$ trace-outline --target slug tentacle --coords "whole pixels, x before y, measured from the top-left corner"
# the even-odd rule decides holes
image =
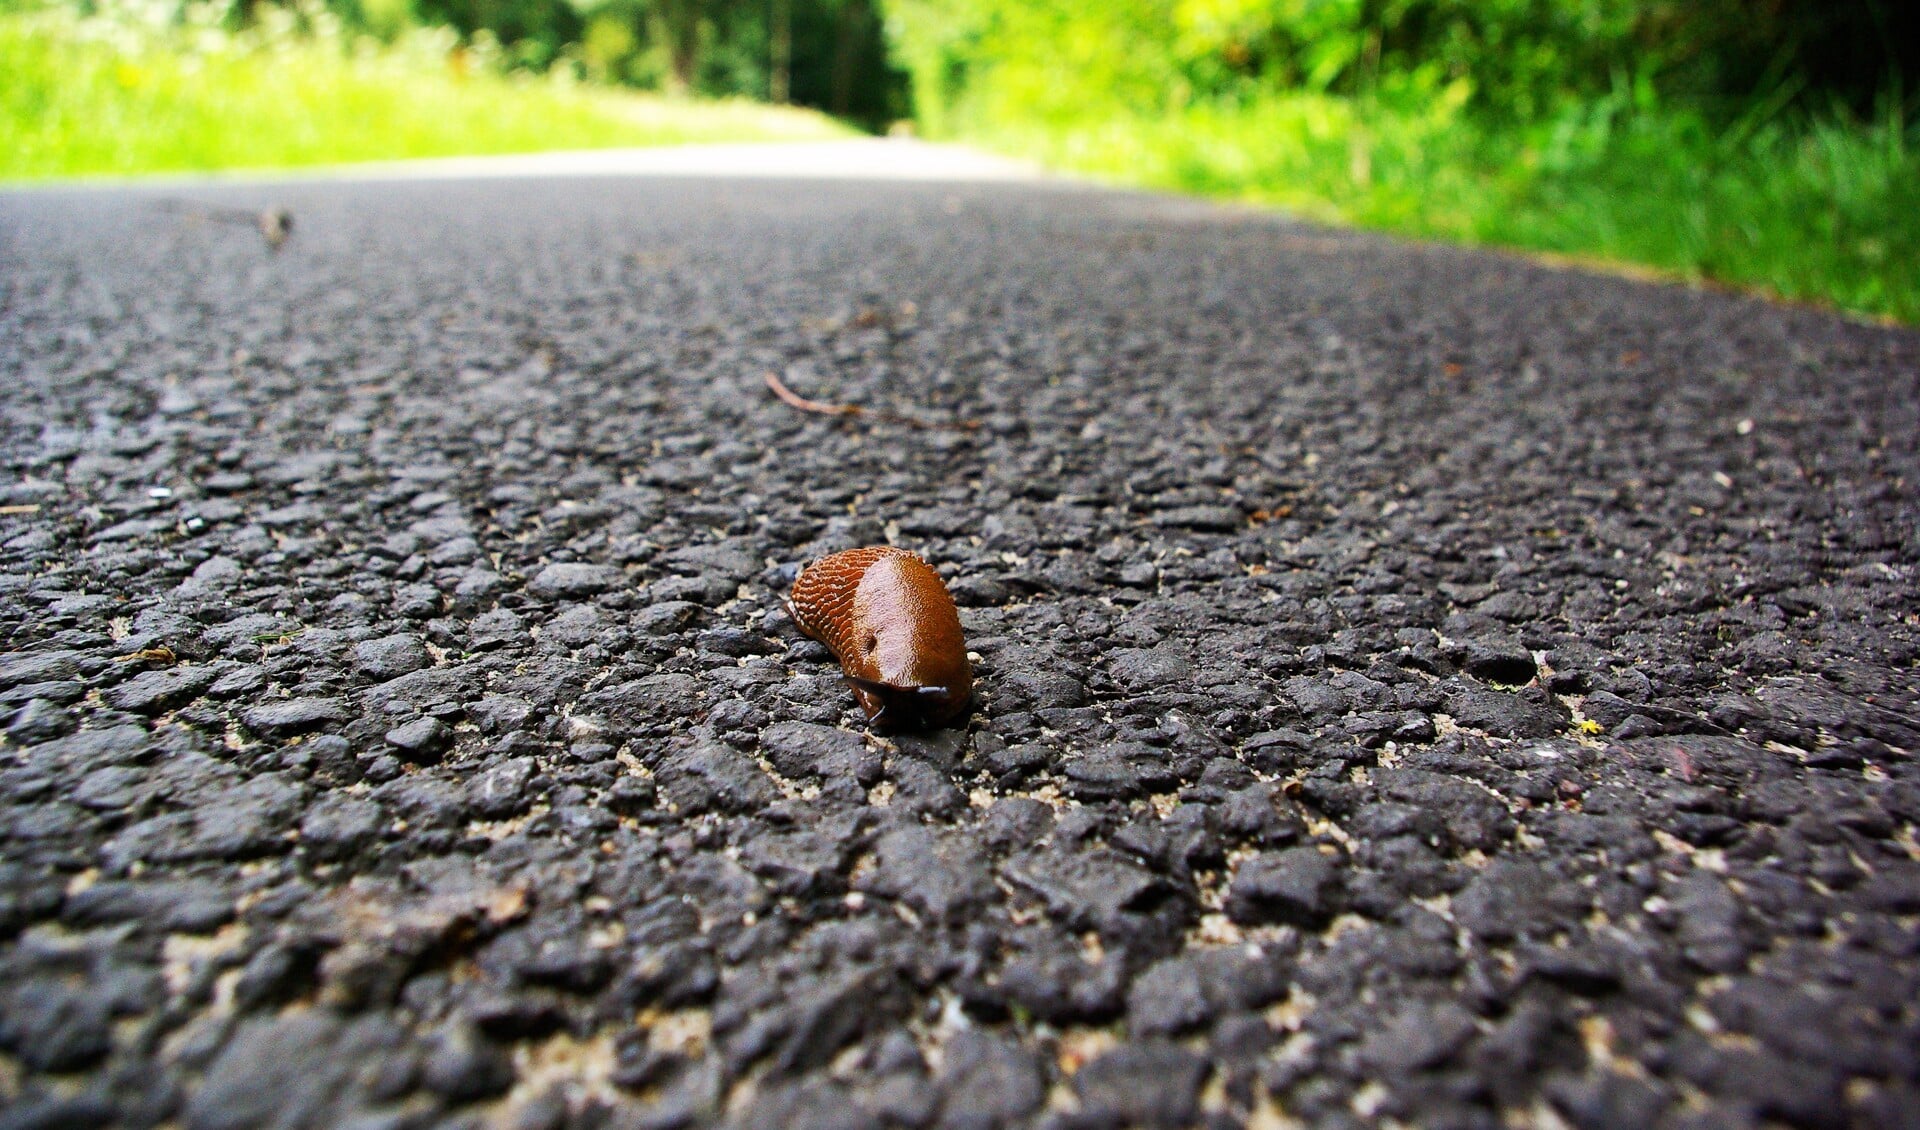
[[[873,726],[898,729],[945,725],[963,716],[972,698],[972,675],[955,605],[939,575],[917,555],[890,546],[859,548],[831,555],[808,566],[796,580],[787,607],[802,632],[826,645],[840,662],[846,679]]]

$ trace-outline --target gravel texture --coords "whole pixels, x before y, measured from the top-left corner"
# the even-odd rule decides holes
[[[295,215],[285,248],[130,189],[0,194],[0,1094],[0,1127],[802,1127],[1437,1126],[1913,1126],[1920,1110],[1920,601],[1920,336],[1798,309],[1307,227],[1197,204],[1063,187],[588,179],[206,188],[195,199]],[[795,632],[780,599],[802,562],[881,541],[914,548],[942,570],[960,604],[982,691],[968,730],[874,740],[824,649]],[[977,430],[807,416],[767,395],[768,370],[805,395]]]

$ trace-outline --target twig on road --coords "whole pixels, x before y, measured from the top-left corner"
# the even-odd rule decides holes
[[[871,410],[855,404],[837,404],[808,399],[800,396],[789,388],[770,370],[764,374],[765,383],[778,399],[799,411],[822,415],[861,418],[922,428],[976,431],[981,426],[974,420],[932,421],[890,412]]]
[[[859,405],[845,404],[833,404],[804,398],[793,392],[770,370],[765,373],[765,383],[779,400],[798,410],[814,414],[857,417],[865,413]]]
[[[249,225],[259,231],[271,252],[278,252],[290,236],[293,228],[293,216],[286,208],[272,207],[259,211],[217,205],[197,204],[186,200],[162,200],[157,206],[163,210],[210,221]]]

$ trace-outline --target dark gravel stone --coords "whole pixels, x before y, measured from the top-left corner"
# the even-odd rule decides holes
[[[1516,639],[1495,635],[1478,635],[1464,641],[1461,646],[1460,665],[1466,671],[1486,683],[1516,687],[1532,682],[1538,672],[1537,665],[1527,648]]]
[[[139,713],[157,713],[177,708],[194,700],[215,683],[218,672],[206,667],[190,666],[175,666],[142,673],[106,692],[104,696],[110,705],[118,709]]]
[[[829,1081],[820,1080],[795,1083],[772,1083],[754,1097],[750,1106],[728,1124],[746,1130],[778,1130],[785,1127],[803,1127],[809,1130],[828,1130],[835,1127],[845,1127],[849,1130],[882,1130],[883,1124],[878,1113],[854,1101],[844,1088]]]
[[[909,825],[882,834],[875,844],[872,871],[856,877],[855,888],[899,900],[933,921],[955,920],[998,898],[983,857],[962,838],[940,835],[931,829]]]
[[[1142,690],[1161,686],[1182,684],[1193,677],[1194,668],[1187,659],[1171,651],[1155,649],[1118,649],[1109,660],[1109,671],[1116,682],[1129,689]]]
[[[200,860],[241,860],[274,853],[287,847],[284,834],[300,806],[304,790],[279,774],[267,774],[208,789],[201,803],[190,812],[167,812],[130,825],[102,848],[107,863],[116,872],[140,865],[170,864]]]
[[[304,1011],[282,1017],[245,1021],[238,1027],[185,1105],[184,1124],[193,1130],[241,1130],[258,1127],[304,1127],[338,1123],[371,1104],[368,1084],[378,1077],[364,1069],[362,1057],[391,1057],[400,1033],[375,1017],[349,1023],[322,1011]]]
[[[194,880],[160,881],[130,881],[102,880],[68,897],[62,909],[62,920],[82,926],[124,923],[182,933],[207,934],[235,918],[235,897],[215,884]]]
[[[1521,971],[1524,977],[1557,985],[1576,994],[1598,997],[1606,996],[1621,987],[1622,975],[1618,961],[1612,953],[1585,943],[1569,943],[1554,945],[1529,944],[1520,947]]]
[[[455,1103],[469,1102],[502,1093],[512,1085],[516,1074],[506,1054],[469,1028],[456,1027],[440,1034],[433,1040],[421,1066],[421,1081],[426,1089]]]
[[[400,755],[413,762],[430,764],[438,760],[452,743],[454,736],[453,730],[437,718],[427,717],[412,720],[388,731],[384,735],[386,742],[397,750]]]
[[[1748,1117],[1807,1127],[1841,1127],[1846,1125],[1838,1075],[1822,1065],[1777,1057],[1757,1049],[1712,1047],[1696,1039],[1683,1039],[1674,1053],[1674,1070],[1691,1083],[1747,1112]]]
[[[1560,733],[1570,724],[1571,715],[1559,701],[1543,693],[1523,694],[1472,684],[1462,686],[1447,699],[1447,709],[1460,724],[1503,738],[1547,737]]]
[[[333,794],[325,797],[307,810],[299,824],[300,841],[324,858],[348,858],[378,837],[387,823],[386,814],[379,804],[369,799]]]
[[[1011,884],[1037,897],[1059,920],[1118,939],[1128,939],[1143,931],[1152,932],[1167,925],[1168,911],[1176,922],[1186,909],[1180,891],[1171,883],[1117,853],[1098,849],[1084,852],[1057,850],[1030,853],[1009,863],[1001,872]]]
[[[1577,1130],[1599,1130],[1628,1125],[1655,1125],[1675,1102],[1671,1089],[1654,1080],[1627,1076],[1617,1072],[1601,1070],[1575,1079],[1559,1079],[1548,1084],[1548,1093],[1554,1106]]]
[[[491,764],[476,778],[467,783],[467,804],[474,814],[489,819],[501,819],[523,813],[534,800],[532,784],[537,770],[537,763],[530,756],[504,759]]]
[[[696,622],[702,610],[699,605],[683,600],[657,602],[641,609],[633,618],[633,626],[641,632],[652,635],[669,635],[683,629]]]
[[[1076,799],[1091,801],[1128,799],[1145,791],[1145,784],[1134,768],[1122,754],[1114,751],[1098,751],[1093,753],[1065,759],[1060,766],[1067,792]]]
[[[1085,682],[1036,650],[1023,650],[996,656],[1000,669],[992,685],[1008,709],[1072,708],[1083,705],[1087,698]]]
[[[94,770],[81,780],[70,797],[85,808],[103,811],[125,811],[137,808],[153,797],[152,774],[141,766],[111,765]]]
[[[241,717],[248,729],[267,736],[283,736],[349,720],[354,715],[345,701],[337,698],[296,698],[250,708],[244,711]]]
[[[635,817],[654,808],[658,794],[652,779],[628,776],[619,779],[607,790],[602,799],[608,809],[622,816]]]
[[[534,714],[533,704],[524,698],[511,695],[487,695],[468,707],[468,716],[485,733],[496,733],[517,730],[527,723]]]
[[[419,827],[454,827],[470,816],[472,797],[464,782],[436,773],[406,773],[396,763],[391,775],[372,771],[377,762],[366,771],[370,781],[378,777],[381,785],[371,794],[379,802],[409,824]]]
[[[1516,823],[1499,796],[1482,785],[1416,769],[1386,769],[1373,775],[1381,795],[1438,819],[1445,833],[1433,837],[1445,845],[1467,850],[1494,851],[1513,834]]]
[[[1065,791],[1079,799],[1093,801],[1127,799],[1146,792],[1166,791],[1174,786],[1178,779],[1167,751],[1141,742],[1115,742],[1081,756],[1064,759],[1057,768],[1065,779]]]
[[[1236,508],[1221,506],[1192,506],[1160,511],[1154,514],[1153,519],[1155,525],[1167,527],[1182,527],[1205,531],[1228,532],[1241,528],[1247,523],[1244,515]]]
[[[1056,939],[1029,935],[1018,940],[1016,951],[1007,958],[999,974],[996,991],[989,999],[998,1007],[1020,1009],[1040,1020],[1053,1024],[1104,1023],[1117,1015],[1123,1004],[1126,971],[1117,956],[1107,955],[1093,960],[1083,946]]]
[[[1897,863],[1893,863],[1862,886],[1861,899],[1869,907],[1884,912],[1900,914],[1920,914],[1920,870],[1900,867]]]
[[[859,735],[832,727],[802,722],[779,722],[762,731],[759,738],[760,749],[774,768],[784,776],[796,779],[854,780],[863,786],[877,785],[882,773],[882,759],[878,752],[870,749]]]
[[[423,642],[416,636],[409,634],[398,634],[357,643],[353,651],[355,665],[361,673],[374,680],[385,680],[407,674],[430,665],[432,661]]]
[[[1054,757],[1044,746],[1033,744],[1020,744],[993,750],[983,756],[984,767],[1001,786],[1014,786],[1053,765]]]
[[[660,557],[661,564],[674,571],[705,576],[718,574],[738,583],[761,571],[763,563],[747,544],[723,543],[689,545],[669,552]]]
[[[19,981],[0,993],[0,1045],[27,1067],[37,1071],[70,1072],[84,1068],[103,1058],[112,1046],[112,1013],[106,998],[55,980],[37,978]]]
[[[582,697],[579,704],[584,710],[603,715],[616,731],[634,730],[651,722],[697,717],[707,697],[699,681],[690,675],[675,672],[649,676],[596,691]]]
[[[1200,1089],[1210,1071],[1206,1059],[1190,1049],[1169,1043],[1145,1042],[1120,1046],[1087,1064],[1073,1078],[1073,1088],[1081,1108],[1076,1121],[1087,1126],[1127,1126],[1170,1128],[1190,1125],[1196,1117]]]
[[[1226,794],[1214,810],[1215,823],[1221,834],[1234,840],[1264,847],[1285,846],[1296,842],[1305,835],[1305,823],[1295,807],[1266,784],[1255,784]]]
[[[491,610],[473,619],[468,625],[466,645],[470,651],[481,652],[522,643],[527,639],[528,633],[525,620],[510,610],[501,608]]]
[[[741,860],[747,868],[768,881],[779,894],[799,897],[828,893],[845,888],[844,876],[858,842],[840,834],[798,830],[760,837],[744,849]]]
[[[1157,964],[1137,977],[1130,988],[1128,1009],[1130,1029],[1137,1034],[1173,1034],[1197,1027],[1211,1019],[1215,1012],[1203,981],[1204,972],[1195,962],[1182,958],[1171,958]]]
[[[528,590],[532,595],[545,599],[576,599],[592,596],[615,588],[624,582],[624,572],[617,567],[582,563],[556,563],[545,566],[528,584]]]
[[[906,811],[926,816],[951,817],[966,809],[967,799],[942,771],[934,766],[911,757],[903,756],[889,759],[885,770],[897,789],[892,804]]]
[[[1032,1051],[995,1033],[970,1027],[957,1034],[945,1048],[941,1072],[936,1081],[941,1096],[940,1122],[957,1130],[995,1130],[1016,1125],[1039,1108],[1045,1096],[1046,1078]]]
[[[981,827],[984,840],[988,846],[1002,850],[1030,847],[1049,831],[1053,823],[1053,812],[1045,803],[1028,797],[1006,797],[995,801],[983,817]]]
[[[1285,996],[1289,988],[1289,967],[1285,954],[1255,945],[1187,952],[1159,961],[1135,978],[1127,996],[1129,1029],[1137,1035],[1179,1035],[1210,1025],[1220,1016],[1260,1009]]]
[[[90,1130],[94,1127],[113,1124],[118,1114],[116,1107],[101,1095],[50,1096],[23,1098],[8,1109],[0,1112],[0,1130]]]
[[[1301,676],[1289,679],[1285,684],[1286,695],[1293,702],[1300,713],[1310,718],[1340,715],[1348,711],[1352,705],[1349,696],[1339,688],[1328,681]]]
[[[686,812],[718,811],[752,813],[763,809],[777,800],[778,794],[772,782],[755,763],[738,752],[712,742],[697,741],[670,754],[655,771],[655,779],[670,801]]]
[[[1677,934],[1687,960],[1708,972],[1725,973],[1743,967],[1749,948],[1742,936],[1741,924],[1742,914],[1739,901],[1723,881],[1709,872],[1694,871],[1664,888]]]
[[[1398,1010],[1364,1038],[1357,1051],[1360,1063],[1370,1074],[1395,1077],[1440,1066],[1457,1053],[1478,1030],[1472,1015],[1456,1003],[1444,1002],[1434,1005],[1416,1004]]]
[[[841,1050],[873,1028],[895,1018],[898,1010],[898,988],[887,974],[877,971],[801,988],[777,1012],[766,1017],[760,1032],[779,1033],[767,1049],[770,1053],[769,1070],[776,1077],[803,1073],[825,1067]],[[746,1031],[750,1040],[759,1035],[752,1026]]]
[[[267,685],[266,673],[258,666],[242,665],[225,669],[209,686],[207,693],[218,698],[227,698],[254,693]]]
[[[1492,942],[1540,934],[1548,934],[1573,917],[1584,915],[1591,903],[1588,895],[1577,882],[1549,867],[1524,859],[1509,857],[1494,861],[1468,884],[1453,901],[1455,918],[1467,931]]]
[[[594,642],[609,625],[607,615],[594,605],[577,605],[570,608],[547,624],[543,630],[543,637],[573,647],[583,647]]]
[[[1639,707],[1614,694],[1604,691],[1596,691],[1585,696],[1581,705],[1582,713],[1607,731],[1615,731],[1638,712]]]
[[[959,607],[988,607],[1003,604],[1012,598],[1014,590],[1009,586],[991,578],[979,576],[969,576],[954,579],[948,583],[949,592]]]
[[[19,745],[36,745],[71,733],[78,723],[73,714],[56,702],[45,698],[32,698],[13,713],[7,725],[7,733],[10,739]]]
[[[1256,856],[1241,864],[1234,874],[1227,901],[1227,913],[1235,922],[1248,923],[1276,922],[1312,926],[1327,920],[1337,910],[1342,886],[1340,868],[1336,858],[1308,845]]]
[[[71,651],[29,652],[0,655],[0,687],[10,688],[22,685],[71,680],[81,673],[80,663],[86,658],[80,653]]]

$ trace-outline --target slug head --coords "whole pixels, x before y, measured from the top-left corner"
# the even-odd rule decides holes
[[[895,732],[935,728],[946,725],[963,717],[971,703],[971,680],[960,686],[939,685],[901,686],[849,675],[845,677],[876,732]]]

